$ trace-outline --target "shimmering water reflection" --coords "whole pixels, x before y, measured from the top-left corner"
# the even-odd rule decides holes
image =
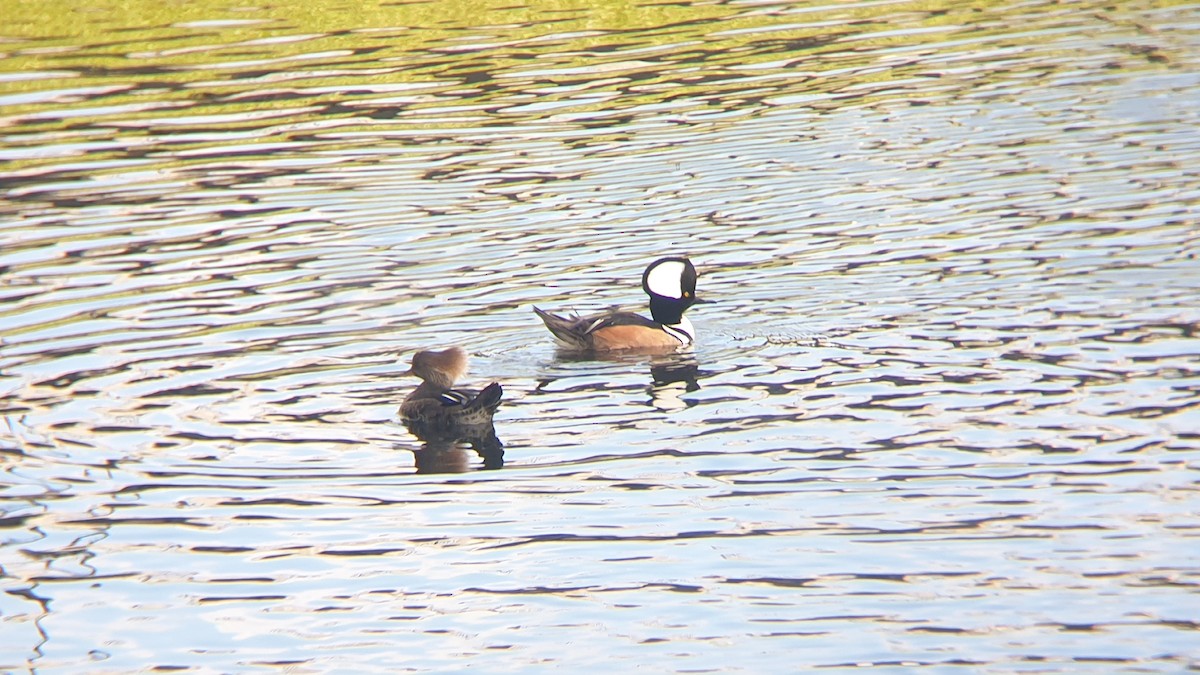
[[[595,7],[457,2],[292,10],[96,3],[86,11],[53,3],[10,8],[0,68],[0,299],[0,583],[0,670],[526,671],[531,669],[768,672],[822,668],[1005,672],[1171,672],[1200,667],[1196,630],[1200,361],[1197,242],[1200,15],[1192,5],[843,3],[815,6],[768,2]],[[585,311],[642,304],[639,277],[649,259],[687,253],[701,269],[697,348],[681,355],[582,359],[557,352],[529,306]],[[413,350],[452,344],[472,353],[470,384],[504,383],[495,437],[416,439],[395,417]]]

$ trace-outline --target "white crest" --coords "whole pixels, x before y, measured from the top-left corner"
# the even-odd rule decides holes
[[[679,261],[671,260],[660,264],[651,269],[647,276],[647,287],[652,293],[669,298],[682,299],[683,295],[682,282],[682,277],[686,269],[685,264]]]

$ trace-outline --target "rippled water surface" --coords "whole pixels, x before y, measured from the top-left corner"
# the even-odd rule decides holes
[[[16,671],[516,671],[562,666],[573,671],[766,672],[848,668],[901,672],[1172,672],[1200,668],[1200,336],[1200,5],[1165,2],[723,2],[619,4],[443,2],[362,6],[0,0],[0,469],[0,669]],[[644,310],[639,274],[651,259],[686,253],[701,271],[696,348],[675,356],[586,359],[558,353],[530,308],[593,310],[618,305]],[[453,344],[473,355],[469,385],[499,380],[507,392],[495,426],[503,448],[416,439],[395,417],[413,350]]]

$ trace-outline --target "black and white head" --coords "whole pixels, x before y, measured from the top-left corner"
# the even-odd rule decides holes
[[[650,309],[654,320],[666,325],[682,324],[684,311],[697,301],[696,293],[697,273],[692,263],[686,257],[667,257],[656,260],[648,266],[643,275],[643,288],[650,297]]]

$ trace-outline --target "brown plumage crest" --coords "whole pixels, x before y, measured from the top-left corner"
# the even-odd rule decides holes
[[[468,358],[466,354],[460,347],[455,346],[441,351],[424,350],[414,354],[412,361],[412,367],[410,372],[423,380],[442,387],[449,388],[459,379],[465,375],[468,365]]]

